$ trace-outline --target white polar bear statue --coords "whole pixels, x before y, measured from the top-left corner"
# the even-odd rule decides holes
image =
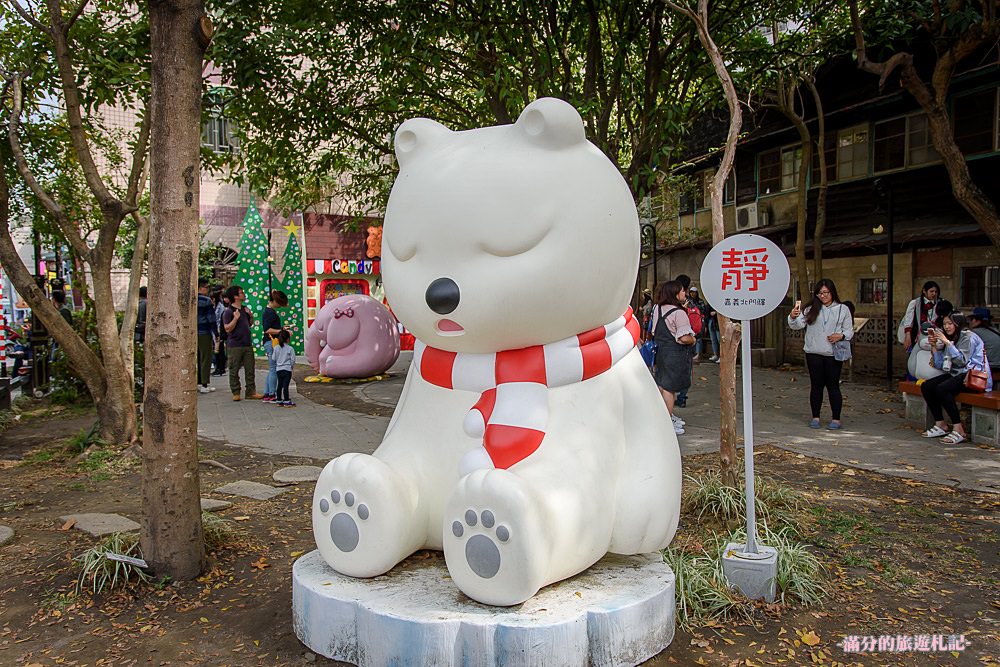
[[[928,337],[925,334],[921,333],[917,343],[911,351],[907,361],[907,368],[910,375],[918,379],[930,379],[944,373],[945,372],[930,365],[933,355]],[[939,344],[937,349],[943,349],[943,345]]]
[[[508,606],[526,601],[542,587],[584,571],[607,553],[634,554],[660,550],[672,540],[679,519],[681,464],[676,437],[662,399],[635,346],[639,327],[627,306],[635,280],[640,248],[638,219],[631,193],[617,169],[585,136],[582,119],[572,105],[546,97],[527,106],[514,124],[455,132],[429,119],[409,119],[395,133],[395,148],[400,168],[387,205],[384,224],[383,276],[386,295],[399,319],[418,339],[408,377],[384,439],[373,455],[347,453],[328,463],[317,482],[312,509],[314,535],[321,555],[337,572],[356,577],[379,576],[418,549],[443,550],[451,579],[466,595],[484,604]]]

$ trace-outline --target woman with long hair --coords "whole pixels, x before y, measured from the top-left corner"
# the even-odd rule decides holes
[[[828,429],[835,430],[842,428],[841,415],[843,401],[840,386],[840,380],[843,362],[834,359],[833,344],[841,340],[850,340],[853,336],[853,319],[848,308],[840,302],[835,285],[831,279],[821,279],[816,283],[811,304],[803,310],[800,302],[796,302],[787,319],[789,327],[797,330],[806,329],[804,347],[806,362],[811,384],[810,403],[812,417],[809,427],[816,429],[820,428],[820,413],[825,389],[829,397],[832,414]]]
[[[275,402],[278,378],[273,352],[274,347],[277,343],[277,337],[282,329],[281,321],[277,309],[286,307],[289,303],[286,294],[279,290],[272,290],[269,295],[269,302],[262,312],[261,325],[264,333],[262,342],[268,362],[269,370],[265,385],[264,402]]]
[[[935,425],[923,433],[923,437],[933,438],[943,436],[942,441],[948,444],[958,444],[968,438],[954,397],[966,388],[964,384],[967,373],[971,370],[985,371],[987,375],[987,391],[992,391],[992,377],[985,353],[985,347],[981,339],[970,331],[965,316],[958,311],[943,317],[941,328],[934,328],[927,331],[933,354],[930,364],[938,369],[944,373],[919,384],[925,401],[935,420]],[[945,410],[953,423],[953,430],[949,433],[943,416]]]
[[[897,339],[904,347],[907,357],[907,376],[918,380],[931,378],[938,374],[928,363],[930,356],[930,349],[925,331],[929,323],[940,329],[939,317],[946,313],[941,312],[941,305],[948,303],[942,301],[940,286],[933,279],[924,283],[920,295],[909,302],[897,329]]]
[[[695,344],[695,336],[686,310],[683,304],[686,299],[685,289],[680,282],[675,280],[663,283],[657,294],[657,303],[651,315],[651,323],[653,336],[657,346],[655,361],[654,377],[674,425],[675,433],[684,434],[684,421],[674,415],[676,394],[688,388],[691,383],[692,365],[691,346]]]

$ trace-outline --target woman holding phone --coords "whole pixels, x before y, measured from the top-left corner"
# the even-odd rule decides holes
[[[848,308],[841,303],[834,282],[828,279],[821,279],[816,283],[811,304],[802,310],[801,301],[797,301],[787,319],[789,327],[797,330],[806,329],[804,347],[806,362],[811,384],[810,403],[812,417],[809,427],[816,429],[820,428],[820,418],[824,389],[828,394],[833,417],[826,428],[832,430],[842,429],[841,414],[843,401],[840,389],[840,379],[843,362],[834,359],[833,344],[841,340],[850,340],[853,335],[853,319]]]
[[[941,375],[924,381],[919,385],[925,401],[935,420],[935,424],[921,435],[928,438],[942,437],[942,442],[949,444],[958,444],[968,439],[955,399],[956,395],[964,390],[966,375],[971,370],[985,371],[987,375],[987,392],[992,390],[992,379],[982,340],[968,329],[966,317],[960,312],[953,312],[942,318],[941,328],[931,328],[927,333],[933,355],[930,364],[935,368],[942,371]],[[953,423],[953,429],[949,434],[944,417],[945,410]]]

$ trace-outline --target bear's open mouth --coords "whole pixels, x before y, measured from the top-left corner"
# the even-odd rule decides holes
[[[463,327],[457,323],[449,319],[442,319],[437,322],[436,327],[438,333],[447,336],[463,335],[465,331]]]

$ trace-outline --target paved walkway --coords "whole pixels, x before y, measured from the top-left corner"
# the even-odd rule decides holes
[[[295,381],[290,384],[290,397],[298,405],[294,408],[285,408],[256,401],[233,401],[228,382],[228,376],[210,378],[217,391],[207,394],[199,394],[199,436],[243,446],[258,451],[321,460],[333,458],[341,454],[354,451],[371,452],[379,443],[388,423],[388,419],[319,405],[298,394]],[[258,392],[264,387],[267,372],[258,370],[256,376]]]
[[[968,444],[952,446],[921,438],[917,430],[906,425],[902,418],[902,401],[898,394],[857,382],[844,384],[844,430],[835,431],[809,429],[808,376],[800,369],[783,370],[754,368],[755,443],[771,445],[848,466],[969,489],[1000,494],[1000,450]],[[218,392],[199,396],[199,435],[267,452],[325,460],[349,451],[372,452],[379,443],[389,418],[366,415],[316,404],[298,395],[294,382],[290,390],[298,408],[286,409],[250,401],[232,402],[227,378],[212,378]],[[679,437],[683,454],[705,453],[718,450],[718,365],[709,363],[695,365],[695,378],[687,407],[677,411],[688,423],[686,434]],[[353,391],[357,398],[373,405],[394,406],[403,386],[401,373],[395,380],[358,385]],[[408,367],[412,354],[404,352],[393,370],[403,371]],[[264,373],[258,370],[258,388],[263,387]],[[830,416],[825,407],[824,420]],[[737,378],[738,393],[742,382]]]

